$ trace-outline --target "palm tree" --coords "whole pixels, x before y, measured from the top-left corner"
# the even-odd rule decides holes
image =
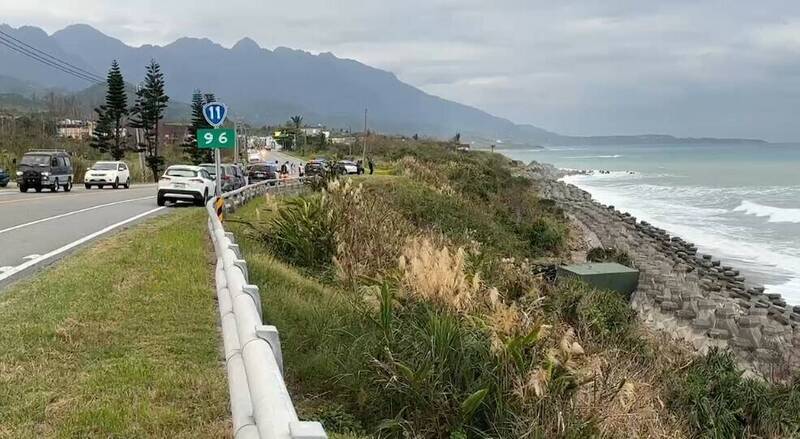
[[[291,122],[294,133],[292,149],[296,149],[297,138],[297,134],[300,130],[302,126],[303,118],[301,115],[295,115],[290,118],[290,122]]]
[[[295,115],[297,116],[293,116],[290,118],[292,124],[295,129],[299,130],[302,126],[303,117],[299,115]]]

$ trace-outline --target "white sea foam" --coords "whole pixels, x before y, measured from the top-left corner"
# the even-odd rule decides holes
[[[565,176],[564,181],[575,185],[591,193],[596,200],[615,207],[696,244],[704,252],[708,252],[726,259],[734,259],[745,264],[742,268],[770,277],[782,276],[791,280],[782,284],[769,285],[773,291],[782,293],[789,304],[800,305],[800,279],[800,264],[800,249],[773,243],[762,242],[751,236],[745,225],[735,225],[721,220],[731,210],[714,207],[703,207],[687,201],[694,196],[685,197],[690,192],[696,192],[695,196],[709,192],[716,192],[716,188],[681,188],[682,194],[674,192],[679,188],[662,187],[658,188],[647,185],[628,184],[613,186],[604,185],[598,178],[595,185],[592,176]],[[674,196],[668,195],[671,190]]]
[[[800,223],[800,208],[782,208],[764,205],[746,200],[743,200],[740,205],[733,209],[734,211],[756,216],[768,218],[768,222],[775,223]]]
[[[764,286],[766,292],[773,293],[778,293],[790,304],[796,305],[800,304],[800,276],[795,278],[792,278],[785,283],[772,285],[770,284]]]
[[[594,155],[580,156],[566,157],[564,158],[571,159],[586,159],[607,158],[619,158],[623,157],[622,155],[618,154],[615,154],[611,155]]]

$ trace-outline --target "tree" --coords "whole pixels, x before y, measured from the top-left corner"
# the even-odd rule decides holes
[[[101,130],[96,131],[97,137],[93,132],[92,146],[103,152],[109,152],[114,160],[120,160],[125,157],[125,152],[128,147],[125,132],[125,119],[128,114],[127,99],[124,81],[118,62],[113,60],[107,76],[107,88],[105,104],[94,110],[98,115],[98,125],[103,125]]]
[[[144,135],[139,146],[145,147],[147,167],[152,171],[153,179],[157,182],[164,164],[164,159],[159,150],[160,143],[159,122],[163,119],[169,98],[165,93],[165,83],[164,76],[160,69],[160,65],[152,59],[150,63],[146,68],[146,73],[144,83],[136,92],[136,100],[133,110],[131,127],[143,130]]]
[[[197,144],[196,135],[198,129],[213,128],[206,120],[203,113],[203,109],[204,103],[214,102],[214,94],[209,94],[203,95],[200,90],[194,90],[192,97],[192,105],[191,103],[192,113],[191,125],[189,128],[189,132],[184,142],[181,146],[183,148],[185,156],[194,164],[207,163],[213,161],[212,152],[210,149],[200,149]]]
[[[105,105],[102,105],[94,110],[97,116],[97,120],[92,133],[92,137],[90,142],[90,146],[102,152],[107,152],[112,141],[111,139],[113,130],[111,122],[107,116],[106,113]]]
[[[292,145],[291,149],[296,149],[297,145],[297,138],[300,134],[302,126],[303,118],[301,115],[295,115],[290,118],[289,125],[290,132],[292,136]]]
[[[317,142],[319,147],[321,148],[325,146],[327,142],[327,138],[324,132],[320,132],[317,137]]]

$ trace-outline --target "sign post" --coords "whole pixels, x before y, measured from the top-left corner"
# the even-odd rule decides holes
[[[211,102],[203,105],[203,114],[207,122],[214,128],[212,129],[199,129],[196,134],[198,144],[198,148],[213,148],[215,151],[215,168],[216,196],[221,196],[221,156],[220,149],[234,147],[236,143],[236,135],[234,129],[220,129],[227,115],[227,106],[220,102]]]

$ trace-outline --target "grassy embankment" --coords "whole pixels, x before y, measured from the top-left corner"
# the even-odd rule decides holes
[[[216,309],[204,211],[192,210],[165,216],[101,241],[30,280],[19,282],[0,295],[0,438],[67,437],[223,437],[229,434],[228,391],[220,351]]]
[[[379,165],[393,169],[393,176],[364,177],[333,185],[325,192],[284,200],[266,199],[249,205],[230,218],[248,259],[252,280],[261,286],[266,320],[281,330],[287,379],[302,416],[323,421],[329,431],[349,437],[621,437],[795,437],[800,425],[800,392],[797,385],[776,386],[742,378],[729,355],[717,351],[700,358],[642,328],[622,297],[576,284],[552,285],[540,275],[539,265],[566,258],[569,229],[564,215],[547,200],[538,200],[531,182],[512,176],[512,164],[500,156],[483,153],[458,154],[437,143],[372,137],[371,150]],[[344,156],[346,146],[315,152],[329,157]]]

